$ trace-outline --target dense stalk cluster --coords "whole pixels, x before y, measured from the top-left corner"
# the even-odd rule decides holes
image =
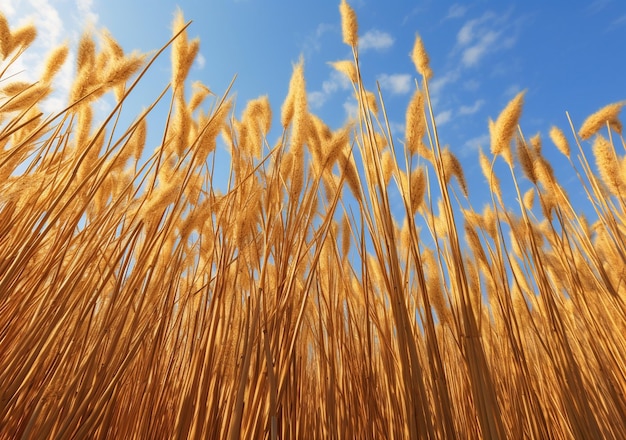
[[[334,131],[308,109],[303,61],[297,63],[280,116],[278,142],[269,143],[273,112],[266,96],[251,101],[237,120],[228,92],[220,98],[199,82],[184,93],[188,75],[200,42],[187,39],[188,24],[177,14],[172,39],[153,56],[125,54],[109,33],[85,34],[78,44],[76,75],[66,110],[48,115],[39,110],[69,52],[68,45],[52,50],[40,80],[31,84],[4,74],[35,39],[34,27],[14,30],[0,14],[0,438],[434,438],[626,438],[626,165],[618,102],[600,110],[569,135],[554,126],[549,135],[575,172],[593,218],[582,216],[582,201],[574,207],[542,151],[541,138],[525,139],[519,126],[523,95],[517,95],[491,126],[491,155],[479,154],[492,202],[478,211],[471,207],[463,168],[451,149],[440,146],[427,86],[433,74],[420,36],[411,55],[421,80],[406,113],[406,140],[396,139],[389,130],[383,98],[365,89],[360,72],[355,10],[342,0],[343,37],[355,58],[332,64],[351,80],[359,106],[357,119]],[[158,56],[172,49],[171,88],[146,100],[146,110],[124,125],[122,106]],[[224,147],[231,154],[228,183],[214,181],[217,149]],[[156,104],[170,96],[170,109],[165,126],[150,125]],[[113,110],[101,120],[95,115],[99,99],[114,100]],[[516,196],[503,198],[500,181],[510,181]],[[497,160],[511,173],[495,174]],[[147,139],[158,139],[155,150],[147,149]],[[573,162],[570,145],[577,149],[579,163]]]

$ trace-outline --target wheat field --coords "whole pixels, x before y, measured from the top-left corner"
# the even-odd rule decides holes
[[[626,439],[626,157],[619,114],[624,102],[609,103],[578,126],[553,127],[546,141],[538,135],[527,139],[519,125],[525,93],[518,94],[489,125],[491,142],[478,157],[485,180],[469,188],[459,158],[440,142],[428,88],[433,73],[423,41],[417,36],[411,56],[416,72],[415,90],[407,109],[404,138],[392,136],[381,91],[365,89],[360,67],[357,17],[348,3],[340,1],[343,41],[352,48],[353,58],[332,63],[351,82],[358,105],[358,116],[335,131],[308,110],[304,62],[295,63],[288,93],[280,109],[272,109],[267,96],[249,101],[238,120],[229,88],[221,96],[186,78],[200,47],[180,12],[174,18],[172,38],[153,54],[126,53],[108,32],[85,33],[76,47],[76,73],[65,109],[47,115],[39,106],[53,91],[55,78],[72,49],[66,44],[50,52],[38,82],[25,82],[6,73],[37,37],[35,27],[13,28],[0,13],[0,438],[62,438],[169,439],[173,438],[556,439]],[[120,116],[125,102],[157,58],[171,56],[171,84],[143,103],[147,107],[126,124]],[[571,167],[586,198],[574,204],[541,149],[557,148],[563,155],[558,167]],[[229,151],[228,182],[214,181],[218,149]],[[151,125],[152,110],[163,101],[170,107],[165,125]],[[490,203],[475,209],[470,204],[468,191],[488,192]],[[101,118],[96,107],[103,98],[114,101],[113,109]],[[511,182],[515,194],[502,193],[501,181]],[[277,140],[267,138],[271,129],[281,133]]]

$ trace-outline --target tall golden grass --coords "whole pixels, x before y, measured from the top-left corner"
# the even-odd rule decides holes
[[[392,137],[381,93],[365,89],[361,77],[356,16],[345,0],[340,5],[345,42],[352,47],[353,58],[332,64],[351,79],[359,110],[357,119],[334,131],[308,110],[303,62],[296,64],[280,116],[282,135],[274,146],[267,139],[274,117],[267,97],[251,101],[237,120],[230,96],[216,96],[198,82],[189,91],[186,79],[200,43],[189,39],[183,16],[176,15],[173,38],[153,56],[126,54],[109,34],[84,35],[78,44],[76,73],[67,109],[51,115],[39,110],[69,52],[65,45],[52,52],[40,80],[30,84],[5,74],[36,36],[34,28],[16,30],[0,15],[0,382],[0,435],[4,438],[506,438],[567,439],[626,438],[626,223],[626,159],[617,102],[595,113],[577,129],[551,129],[550,137],[578,177],[594,219],[581,215],[581,200],[574,205],[543,153],[539,136],[526,140],[519,126],[524,96],[518,94],[491,125],[490,153],[479,154],[492,202],[479,211],[470,207],[463,169],[452,151],[440,145],[429,92],[430,63],[419,36],[412,55],[420,80],[407,110],[405,141]],[[121,114],[125,102],[156,58],[172,49],[172,78],[169,87],[124,129]],[[214,182],[216,149],[220,135],[231,156],[229,185]],[[150,126],[154,105],[172,96],[166,126]],[[115,99],[114,109],[100,122],[94,114],[100,99]],[[148,132],[160,139],[153,152],[146,147]],[[514,185],[514,195],[502,193],[502,178]],[[402,207],[391,205],[398,193]]]

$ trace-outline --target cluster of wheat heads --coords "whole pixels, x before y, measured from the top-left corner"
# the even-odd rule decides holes
[[[626,272],[625,209],[626,171],[618,102],[593,114],[569,137],[555,126],[549,136],[579,178],[593,221],[578,213],[543,153],[539,135],[527,141],[518,125],[524,95],[514,98],[491,125],[491,152],[479,154],[492,202],[477,212],[470,207],[463,170],[453,152],[439,144],[428,87],[432,72],[420,37],[411,53],[420,80],[406,112],[406,131],[401,142],[391,135],[382,96],[365,89],[359,67],[357,19],[349,4],[340,2],[344,41],[352,48],[353,58],[332,65],[350,78],[358,104],[358,117],[335,132],[308,110],[302,61],[296,64],[280,116],[282,134],[274,146],[267,139],[273,119],[267,97],[250,101],[238,120],[230,97],[217,97],[199,82],[186,92],[186,77],[200,46],[197,39],[190,40],[181,14],[175,16],[173,38],[153,56],[126,54],[107,32],[83,35],[76,50],[76,75],[65,110],[45,115],[40,109],[70,48],[62,46],[50,53],[40,79],[31,84],[5,74],[37,36],[33,26],[13,30],[0,14],[0,438],[626,438]],[[122,106],[155,59],[171,48],[172,78],[167,88],[123,129]],[[172,96],[165,127],[149,126],[159,145],[147,152],[148,124],[156,103]],[[212,181],[220,141],[230,153],[230,176],[225,186]],[[114,100],[113,110],[98,121],[95,105],[102,99]],[[503,195],[499,179],[507,178],[516,193]]]

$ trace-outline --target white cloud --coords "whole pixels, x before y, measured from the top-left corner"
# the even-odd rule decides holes
[[[48,54],[52,50],[65,42],[69,43],[71,51],[60,71],[56,76],[54,83],[54,93],[40,104],[44,112],[56,112],[62,110],[66,105],[67,99],[74,75],[74,63],[75,57],[73,51],[84,27],[94,26],[98,20],[98,15],[94,12],[92,0],[76,0],[72,3],[74,7],[67,5],[60,7],[64,3],[47,0],[31,0],[25,1],[9,0],[6,7],[3,3],[3,12],[8,16],[10,28],[15,28],[28,23],[34,24],[37,30],[37,38],[33,43],[10,67],[6,73],[7,77],[14,74],[17,81],[36,81],[42,73]]]
[[[620,16],[611,22],[609,29],[613,29],[615,28],[623,25],[626,24],[626,14]]]
[[[378,82],[380,83],[381,89],[387,90],[394,94],[405,94],[410,92],[413,88],[413,80],[411,75],[407,74],[382,74],[378,76]]]
[[[344,102],[343,107],[345,111],[348,118],[351,119],[356,119],[358,114],[358,105],[357,101],[353,98],[349,98]]]
[[[390,121],[390,128],[392,135],[397,136],[404,136],[406,129],[406,127],[404,123],[400,123],[392,121]]]
[[[519,84],[513,84],[506,89],[504,93],[505,96],[509,96],[511,97],[517,95],[522,89]]]
[[[8,18],[10,18],[14,16],[16,12],[17,3],[19,3],[19,0],[8,0],[4,2],[3,9],[3,14]]]
[[[480,17],[466,21],[457,34],[457,48],[461,50],[461,62],[464,67],[474,67],[478,65],[486,55],[500,50],[512,48],[517,41],[518,35],[519,22],[509,23],[510,11],[500,16],[488,11]]]
[[[83,23],[91,26],[95,26],[99,20],[99,16],[94,12],[93,7],[93,0],[75,0],[76,8],[80,16],[79,20]]]
[[[320,91],[312,91],[307,94],[307,100],[310,106],[315,109],[321,108],[324,104],[328,98],[326,94],[324,92]]]
[[[441,126],[449,122],[452,118],[452,110],[444,110],[446,111],[439,112],[435,117],[435,122],[437,126]]]
[[[338,90],[348,90],[351,84],[349,79],[342,73],[335,70],[331,71],[329,79],[323,82],[322,87],[323,91],[329,94],[333,93]]]
[[[312,52],[319,52],[321,49],[321,40],[324,35],[328,32],[334,30],[337,26],[326,23],[320,23],[312,34],[308,35],[303,45],[302,50],[305,54],[309,54]]]
[[[460,107],[459,112],[460,115],[470,115],[475,113],[481,109],[485,102],[485,101],[481,99],[480,99],[476,101],[475,101],[473,105],[469,106],[465,106],[465,105]]]
[[[451,70],[446,72],[442,75],[435,76],[429,83],[429,89],[431,101],[433,107],[438,108],[441,98],[444,97],[443,92],[444,88],[450,84],[456,82],[459,78],[459,69]]]
[[[477,151],[481,148],[484,150],[485,148],[489,147],[490,143],[490,138],[489,134],[482,134],[482,135],[472,138],[465,142],[464,146],[471,150],[466,153]]]
[[[480,60],[484,57],[486,53],[493,51],[496,43],[500,34],[499,32],[489,31],[483,35],[477,43],[469,47],[463,51],[462,60],[463,64],[468,67],[474,66],[478,64]]]
[[[374,29],[367,32],[363,35],[359,37],[359,50],[363,52],[367,50],[372,49],[379,51],[385,50],[392,46],[394,42],[394,38],[388,33]]]
[[[327,100],[335,93],[338,91],[350,89],[351,83],[345,75],[335,70],[332,70],[328,79],[323,82],[320,90],[309,92],[307,98],[313,109],[322,107]]]
[[[468,9],[469,8],[465,5],[455,3],[449,8],[447,17],[445,18],[448,19],[459,18],[464,16]]]
[[[474,79],[469,79],[463,83],[463,86],[466,90],[471,91],[476,91],[480,87],[480,83],[478,80]]]
[[[205,67],[206,63],[206,58],[200,53],[199,53],[196,58],[195,61],[195,66],[200,70],[201,70]]]
[[[591,11],[593,14],[598,13],[605,9],[611,2],[611,0],[594,0],[588,5],[587,9]]]

